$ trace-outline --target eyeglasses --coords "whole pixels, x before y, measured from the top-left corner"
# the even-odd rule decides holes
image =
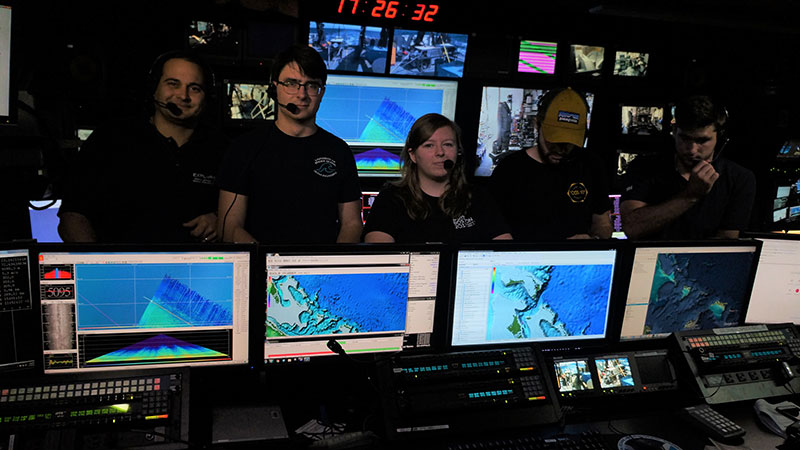
[[[294,94],[300,91],[300,87],[305,87],[307,92],[309,96],[316,96],[321,94],[325,87],[325,86],[317,82],[311,81],[305,83],[301,83],[296,80],[290,79],[286,81],[275,81],[279,84],[283,86],[288,93]]]

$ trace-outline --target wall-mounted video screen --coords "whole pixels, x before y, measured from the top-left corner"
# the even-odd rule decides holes
[[[655,106],[621,106],[621,133],[624,135],[633,135],[646,136],[655,135],[661,133],[663,129],[663,124],[664,108]]]
[[[269,86],[267,82],[262,82],[235,80],[225,80],[224,83],[226,106],[224,109],[224,116],[226,120],[244,123],[248,121],[252,121],[275,120],[275,105],[273,100],[269,96],[267,92]]]
[[[635,159],[640,155],[636,153],[632,153],[622,150],[617,150],[617,170],[616,172],[617,176],[623,176],[627,174],[628,168],[633,161]]]
[[[187,38],[187,44],[190,49],[208,58],[218,58],[238,60],[241,55],[241,30],[235,26],[228,22],[196,20],[191,20],[188,25]]]
[[[519,73],[554,74],[556,66],[557,46],[557,42],[551,42],[527,40],[521,40],[520,43],[518,63],[517,69]]]
[[[645,53],[635,52],[617,51],[615,55],[615,62],[613,74],[617,76],[634,77],[644,77],[647,73],[649,61],[649,54]]]
[[[467,50],[468,34],[445,33],[413,30],[395,29],[393,36],[393,46],[390,61],[390,74],[429,76],[459,78],[463,76],[464,63]]]
[[[389,29],[362,25],[342,24],[311,21],[309,25],[308,44],[320,54],[329,70],[386,74],[388,61]]]
[[[577,45],[570,45],[570,73],[588,74],[592,76],[600,76],[603,67],[605,52],[604,47],[599,46]]]
[[[536,143],[537,136],[534,120],[538,111],[538,102],[548,90],[512,87],[484,86],[482,92],[478,132],[476,176],[490,176],[497,164],[511,152],[529,148]],[[587,117],[587,130],[591,121],[591,114],[595,95],[591,93],[585,93],[586,99],[589,106],[589,113]]]

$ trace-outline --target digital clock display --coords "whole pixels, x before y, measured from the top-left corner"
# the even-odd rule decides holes
[[[337,14],[341,16],[366,17],[372,17],[377,19],[392,20],[398,20],[425,23],[423,22],[431,23],[438,22],[437,17],[440,13],[440,2],[410,1],[384,0],[338,0],[338,5]]]

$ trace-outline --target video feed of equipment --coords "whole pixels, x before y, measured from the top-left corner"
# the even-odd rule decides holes
[[[587,359],[571,360],[554,360],[554,368],[556,376],[557,388],[559,392],[584,391],[595,389],[594,383]]]
[[[0,123],[10,123],[11,119],[11,107],[12,107],[10,78],[11,70],[11,28],[12,10],[11,6],[0,5]]]
[[[527,40],[521,40],[520,43],[518,64],[517,69],[519,73],[555,74],[557,47],[557,42],[550,42]]]
[[[63,242],[57,231],[59,221],[58,212],[61,205],[61,200],[55,199],[53,200],[33,200],[29,201],[29,215],[31,230],[31,237],[38,242]]]
[[[567,341],[599,340],[605,338],[617,250],[611,248],[588,250],[509,250],[461,250],[457,251],[452,314],[450,321],[452,325],[451,342],[452,346],[487,346],[502,344],[537,342],[545,346],[561,345]]]
[[[429,76],[459,78],[463,77],[464,62],[467,49],[468,34],[459,34],[412,30],[394,29],[390,74]]]
[[[627,174],[628,168],[635,158],[636,159],[639,155],[636,153],[630,153],[622,150],[618,150],[617,153],[618,156],[617,161],[617,170],[616,172],[617,176],[623,176]]]
[[[309,361],[315,357],[340,353],[363,354],[398,351],[429,346],[433,329],[440,254],[438,250],[411,251],[400,249],[371,252],[366,250],[331,248],[330,251],[283,252],[268,250],[266,256],[266,306],[265,363],[279,363]]]
[[[603,67],[605,47],[581,45],[570,45],[570,72],[575,73],[588,74],[595,77],[600,76]]]
[[[189,23],[187,36],[189,48],[205,55],[218,56],[238,57],[240,49],[239,34],[229,23],[205,21],[194,20]]]
[[[226,110],[226,118],[232,120],[275,120],[275,105],[273,100],[269,96],[267,92],[269,84],[265,83],[235,82],[236,81],[225,80],[226,97],[228,102],[228,107]]]
[[[21,370],[34,368],[38,353],[37,345],[31,345],[36,342],[35,329],[36,320],[33,315],[31,272],[31,256],[28,248],[3,246],[0,249],[0,343],[0,375]]]
[[[538,112],[538,105],[540,98],[546,94],[548,90],[490,86],[483,86],[479,121],[477,151],[476,155],[477,159],[475,176],[490,176],[498,163],[512,152],[529,148],[535,144],[538,136],[535,125],[535,118]],[[594,98],[594,93],[585,93],[586,99],[589,106],[589,112],[587,116],[587,130],[591,121],[591,115]]]
[[[776,228],[792,229],[797,228],[800,223],[800,171],[795,170],[793,175],[799,177],[793,180],[791,175],[779,180],[780,184],[776,187],[775,196],[773,199],[773,215],[772,220]]]
[[[636,77],[642,77],[646,76],[648,67],[649,57],[649,53],[629,52],[617,51],[616,53],[613,74],[617,76]]]
[[[435,112],[454,120],[458,82],[454,80],[442,80],[415,78],[375,77],[332,74],[328,76],[325,97],[317,114],[317,124],[349,143],[354,153],[359,174],[363,176],[396,176],[400,174],[401,152],[408,133],[413,123],[424,114]]]
[[[308,44],[319,53],[329,70],[386,74],[387,60],[390,31],[386,28],[374,27],[361,25],[341,24],[310,21],[309,27]]]
[[[115,252],[102,250],[88,251],[63,251],[61,246],[39,252],[39,275],[45,373],[57,373],[147,368],[165,365],[220,365],[248,363],[248,321],[251,251],[214,251],[205,247],[190,251],[156,251]]]
[[[790,139],[783,144],[779,150],[778,154],[778,158],[800,158],[800,139]]]
[[[599,380],[600,388],[604,389],[634,385],[629,358],[624,357],[608,357],[595,359],[595,365],[597,376]]]
[[[362,223],[365,224],[370,211],[376,197],[378,196],[379,192],[375,191],[363,191],[362,194],[362,204],[361,213]]]
[[[662,132],[663,128],[663,121],[664,109],[660,107],[646,106],[622,106],[621,111],[621,133],[624,135],[654,135]]]
[[[773,234],[768,236],[759,236],[758,240],[762,242],[762,246],[745,321],[749,323],[782,323],[791,322],[800,325],[800,311],[796,306],[800,298],[800,235]]]
[[[691,244],[681,245],[677,243],[661,244],[640,243],[635,245],[631,275],[621,331],[621,339],[664,338],[677,331],[692,330],[702,330],[740,325],[744,319],[758,259],[759,243],[744,241],[737,243],[729,241],[723,243]]]

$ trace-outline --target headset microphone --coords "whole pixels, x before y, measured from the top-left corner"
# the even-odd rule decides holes
[[[154,103],[163,108],[165,108],[170,111],[173,115],[177,116],[181,116],[183,112],[183,111],[177,104],[170,102],[161,102],[157,100],[154,99]]]
[[[450,171],[452,170],[455,165],[455,164],[452,160],[448,159],[444,161],[443,165],[445,170],[449,172]]]
[[[300,109],[299,108],[296,104],[292,103],[284,104],[278,103],[276,100],[276,104],[283,107],[287,109],[290,113],[295,114],[299,113]]]

